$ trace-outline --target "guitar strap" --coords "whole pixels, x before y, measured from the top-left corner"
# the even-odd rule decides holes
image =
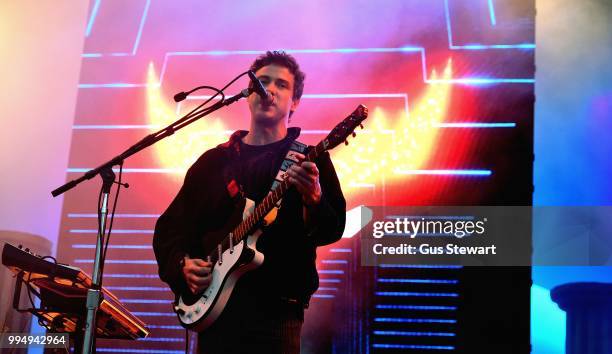
[[[269,193],[270,193],[286,178],[286,171],[295,163],[300,161],[295,154],[297,153],[305,155],[309,146],[296,140],[293,140],[282,162],[271,186]],[[235,157],[231,158],[232,162],[230,168],[226,168],[224,172],[224,178],[226,182],[226,188],[229,194],[235,201],[242,197],[243,197],[242,187],[232,177],[232,172],[238,162],[236,157],[240,152],[231,151],[234,156]],[[282,200],[282,198],[277,202],[276,207],[279,208]],[[236,145],[235,148],[239,148]]]
[[[294,140],[291,145],[276,175],[275,179],[272,184],[270,190],[270,194],[286,177],[286,171],[294,164],[299,161],[296,155],[297,152],[305,156],[308,146],[296,140]],[[279,208],[282,200],[282,198],[276,203],[276,207]]]

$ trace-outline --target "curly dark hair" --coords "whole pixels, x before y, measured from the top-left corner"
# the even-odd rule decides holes
[[[300,70],[299,65],[293,56],[290,55],[283,51],[267,51],[266,53],[258,57],[252,64],[250,68],[254,73],[261,68],[272,64],[284,67],[288,69],[293,74],[294,78],[293,99],[300,99],[303,93],[304,86],[305,74]]]

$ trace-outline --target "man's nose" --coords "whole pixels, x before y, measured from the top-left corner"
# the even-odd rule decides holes
[[[276,85],[272,83],[267,83],[265,87],[267,91],[271,94],[275,94],[277,91]]]

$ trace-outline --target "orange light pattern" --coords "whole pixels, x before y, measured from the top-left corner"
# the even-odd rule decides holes
[[[438,135],[437,125],[444,120],[449,102],[451,86],[448,81],[452,76],[451,62],[450,58],[442,75],[444,80],[428,85],[427,89],[408,114],[403,110],[395,114],[391,114],[378,107],[371,110],[370,116],[364,125],[364,130],[356,132],[360,135],[355,143],[339,148],[331,152],[335,167],[344,191],[348,193],[358,188],[378,185],[384,179],[388,182],[400,179],[406,179],[412,177],[396,172],[400,170],[415,170],[423,167],[430,157]],[[433,81],[438,78],[435,69],[431,76]]]
[[[182,130],[154,145],[156,156],[162,168],[173,170],[177,175],[182,176],[185,172],[196,160],[202,153],[227,140],[228,135],[220,117],[219,111],[199,120]],[[155,71],[154,64],[150,63],[148,69],[147,84],[147,105],[149,121],[155,131],[172,123],[180,117],[171,106],[168,99],[162,95],[158,77]]]

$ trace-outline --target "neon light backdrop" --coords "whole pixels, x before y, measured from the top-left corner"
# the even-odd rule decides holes
[[[531,168],[534,74],[534,1],[455,0],[315,1],[291,4],[282,1],[220,2],[149,0],[94,0],[90,7],[68,173],[70,180],[121,151],[144,136],[172,122],[208,97],[195,95],[178,105],[171,100],[174,93],[204,84],[221,87],[239,73],[245,71],[256,56],[268,50],[283,49],[296,57],[306,75],[304,96],[291,124],[302,128],[302,141],[314,145],[361,102],[371,108],[365,129],[348,145],[331,152],[350,210],[360,205],[458,204],[529,204],[531,200]],[[132,186],[121,195],[105,269],[105,284],[154,329],[151,337],[134,345],[121,342],[109,344],[101,340],[99,352],[118,347],[127,350],[181,352],[184,335],[170,310],[171,292],[156,276],[157,269],[150,244],[155,220],[178,191],[186,168],[204,151],[227,139],[232,130],[248,128],[249,115],[246,102],[239,103],[187,128],[126,162],[124,179]],[[63,261],[91,271],[96,230],[95,211],[99,185],[97,181],[86,183],[65,197],[58,256]],[[351,284],[353,264],[359,264],[352,239],[320,249],[318,264],[322,285],[314,296],[311,317],[334,301],[356,294]],[[341,352],[358,348],[455,349],[453,329],[437,332],[444,342],[419,341],[393,342],[385,339],[402,335],[375,326],[352,328],[360,315],[353,314],[341,331],[333,332],[329,341]],[[452,268],[449,274],[456,279],[446,284],[428,282],[427,274],[415,283],[453,288],[458,282]],[[452,311],[458,304],[434,304],[428,311]],[[226,93],[235,94],[249,83],[242,79]],[[309,343],[310,329],[305,328],[305,343]]]

